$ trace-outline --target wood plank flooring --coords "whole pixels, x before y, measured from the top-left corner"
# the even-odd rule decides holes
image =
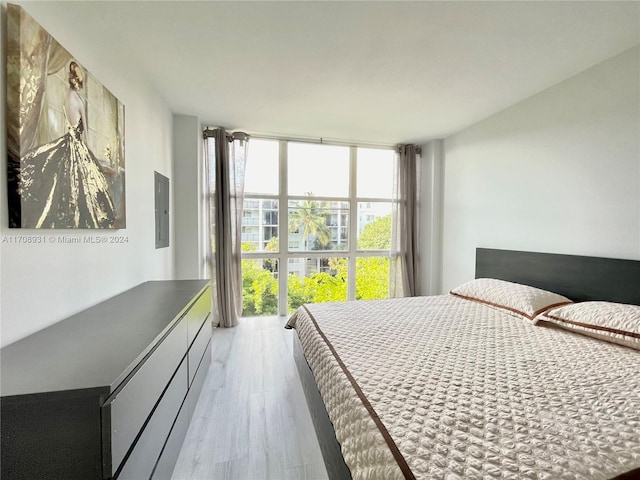
[[[242,319],[237,327],[230,329],[215,329],[212,339],[212,363],[171,480],[327,480],[328,478],[292,354],[292,336],[295,332],[283,328],[286,319],[282,317],[253,317]]]

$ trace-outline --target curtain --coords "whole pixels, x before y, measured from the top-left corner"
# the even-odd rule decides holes
[[[418,261],[419,237],[419,205],[420,147],[413,145],[404,145],[399,147],[399,153],[397,157],[394,182],[392,214],[392,233],[389,276],[389,297],[404,297],[418,295],[420,291],[419,278],[420,274]]]
[[[248,135],[241,132],[229,133],[223,129],[205,130],[205,146],[209,200],[210,224],[209,260],[211,274],[214,324],[218,321],[220,327],[233,327],[237,324],[242,312],[241,234],[246,158],[248,147]]]

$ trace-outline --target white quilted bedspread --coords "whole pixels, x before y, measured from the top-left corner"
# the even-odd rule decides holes
[[[355,480],[408,478],[453,480],[462,479],[609,479],[640,467],[640,351],[548,326],[537,325],[481,304],[447,295],[389,300],[306,305],[297,310],[287,324],[296,329],[343,450],[344,458]],[[376,425],[376,415],[384,426]]]

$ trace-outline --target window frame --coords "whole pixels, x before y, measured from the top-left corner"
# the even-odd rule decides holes
[[[347,301],[355,300],[356,292],[356,258],[390,256],[391,250],[372,250],[358,249],[358,203],[388,203],[393,205],[394,199],[383,197],[357,197],[357,175],[358,149],[380,149],[394,152],[394,165],[398,160],[396,146],[376,146],[356,144],[343,145],[338,143],[308,142],[324,145],[349,147],[349,197],[313,196],[315,201],[344,202],[349,204],[348,240],[348,250],[325,250],[291,251],[289,247],[289,202],[295,200],[308,200],[308,196],[288,195],[288,144],[305,142],[297,139],[262,136],[253,136],[262,140],[278,141],[279,175],[278,195],[258,193],[244,193],[244,200],[278,200],[278,232],[279,252],[251,251],[241,253],[241,259],[277,259],[279,267],[278,284],[278,315],[283,316],[288,315],[288,293],[287,286],[289,259],[338,257],[347,259]]]

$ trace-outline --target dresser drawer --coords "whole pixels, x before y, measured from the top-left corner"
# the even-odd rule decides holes
[[[202,360],[205,350],[211,339],[212,332],[212,328],[210,323],[207,320],[202,326],[190,348],[188,353],[189,371],[189,384],[191,384],[195,375],[196,371]]]
[[[189,413],[189,422],[191,419],[194,412],[202,389],[208,374],[212,362],[211,353],[212,343],[211,340],[208,344],[204,354],[193,379],[187,396],[187,400]]]
[[[160,455],[164,445],[187,394],[187,362],[183,360],[173,379],[164,393],[131,453],[125,462],[123,467],[116,480],[140,480],[149,478]]]
[[[192,307],[187,314],[188,345],[192,344],[206,319],[208,318],[211,311],[211,300],[210,287],[207,287],[205,292],[201,295]]]
[[[188,429],[189,421],[187,403],[184,402],[163,449],[160,457],[153,472],[151,480],[171,480],[172,474]]]
[[[130,378],[124,386],[103,408],[110,408],[111,428],[111,472],[116,471],[137,435],[184,356],[187,349],[187,321],[183,316],[165,338],[142,364],[138,371]],[[188,371],[187,361],[183,367]],[[188,377],[185,372],[185,382]]]

